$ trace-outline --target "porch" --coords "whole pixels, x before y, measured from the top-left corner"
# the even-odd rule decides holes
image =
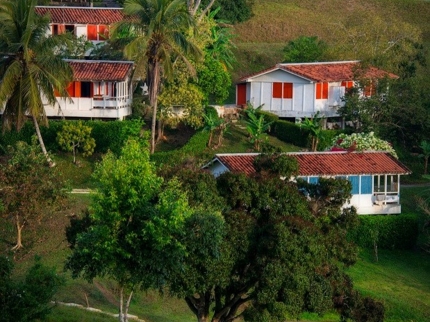
[[[45,110],[47,117],[76,118],[90,118],[113,119],[117,119],[121,120],[132,113],[131,107],[132,99],[129,97],[116,98],[108,97],[101,97],[95,96],[91,98],[74,97],[70,100],[65,98],[57,98],[57,102],[54,106],[50,105],[45,105]]]

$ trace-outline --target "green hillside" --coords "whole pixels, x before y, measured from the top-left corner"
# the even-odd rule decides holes
[[[382,32],[391,32],[376,27],[374,19],[380,18],[387,27],[391,26],[395,27],[403,23],[417,31],[419,39],[429,48],[430,44],[430,2],[426,1],[406,0],[323,0],[319,1],[307,0],[256,0],[253,8],[254,16],[249,20],[234,26],[236,53],[238,61],[233,72],[233,81],[248,73],[269,67],[282,60],[282,49],[288,41],[303,36],[317,36],[333,47],[345,34],[344,29],[355,25],[361,27],[364,32],[376,38]],[[331,59],[363,59],[352,52],[333,52]]]

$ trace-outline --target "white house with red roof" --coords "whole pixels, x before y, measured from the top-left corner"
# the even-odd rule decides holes
[[[130,61],[108,61],[86,60],[67,60],[73,71],[73,82],[70,83],[67,89],[69,97],[61,97],[56,92],[57,102],[53,106],[49,104],[45,104],[45,112],[48,117],[81,118],[122,119],[131,114],[132,94],[133,90],[132,88],[131,79],[134,67],[134,63]]]
[[[60,34],[67,31],[78,37],[84,36],[86,40],[89,40],[96,43],[108,39],[110,28],[113,24],[123,20],[123,12],[122,8],[81,7],[57,6],[36,6],[35,10],[37,14],[42,16],[47,15],[50,17],[50,28],[49,33],[52,35]]]
[[[334,62],[297,63],[280,64],[256,73],[241,78],[236,86],[236,104],[242,106],[249,102],[255,107],[263,105],[262,110],[268,111],[284,118],[296,118],[311,117],[318,112],[326,117],[338,117],[338,107],[343,105],[342,98],[345,94],[346,89],[353,87],[359,78],[374,81],[385,77],[398,78],[395,75],[373,67],[364,68],[359,61],[336,61]],[[369,86],[362,95],[371,96],[373,87]]]
[[[299,167],[299,173],[297,177],[305,180],[310,183],[317,183],[320,177],[342,178],[350,180],[352,187],[350,203],[344,206],[354,206],[359,214],[401,214],[400,195],[400,176],[409,174],[410,170],[390,154],[386,152],[374,152],[320,152],[286,153],[297,160]],[[258,153],[217,154],[213,160],[204,167],[217,176],[227,171],[244,173],[251,176],[255,171],[254,160]]]

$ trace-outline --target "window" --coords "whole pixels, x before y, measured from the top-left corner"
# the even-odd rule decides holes
[[[65,25],[65,31],[70,33],[73,34],[74,34],[75,27],[73,26],[75,25]]]
[[[317,177],[309,177],[309,183],[312,184],[317,184],[319,180],[319,178]]]
[[[365,85],[364,88],[364,93],[363,93],[365,97],[369,97],[376,94],[376,84],[374,82],[370,82],[370,83]]]
[[[345,89],[349,89],[353,87],[354,86],[354,82],[352,81],[342,81],[341,86],[345,87]]]
[[[109,38],[109,27],[105,25],[99,25],[99,40],[105,40]]]
[[[283,83],[283,98],[286,99],[292,99],[293,97],[293,84],[291,83]]]
[[[272,88],[272,96],[273,98],[277,98],[292,99],[293,97],[293,85],[292,83],[288,83],[274,82]]]
[[[352,189],[351,193],[354,195],[359,194],[359,176],[349,176],[348,179],[351,183],[352,187]]]
[[[90,82],[81,82],[81,97],[86,97],[88,98],[92,96],[92,83]]]
[[[328,83],[326,82],[322,83],[316,83],[316,99],[328,99]]]
[[[273,89],[272,87],[273,93],[273,98],[282,98],[282,83],[276,82],[274,83],[273,84]]]
[[[97,29],[97,25],[87,25],[87,40],[92,40],[97,41],[98,39]]]
[[[361,194],[372,194],[372,176],[361,176]]]
[[[52,34],[55,35],[63,34],[66,30],[66,28],[64,24],[52,24]]]

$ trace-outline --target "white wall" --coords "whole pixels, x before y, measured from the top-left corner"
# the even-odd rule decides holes
[[[297,118],[312,117],[318,110],[327,117],[331,117],[338,116],[337,111],[337,107],[344,104],[340,98],[344,96],[345,91],[340,82],[334,82],[329,84],[329,99],[315,99],[315,83],[286,72],[281,70],[276,71],[252,78],[247,85],[247,100],[255,107],[264,104],[263,110],[269,111],[283,117],[290,117]],[[293,99],[272,98],[272,82],[282,82],[293,83]]]

